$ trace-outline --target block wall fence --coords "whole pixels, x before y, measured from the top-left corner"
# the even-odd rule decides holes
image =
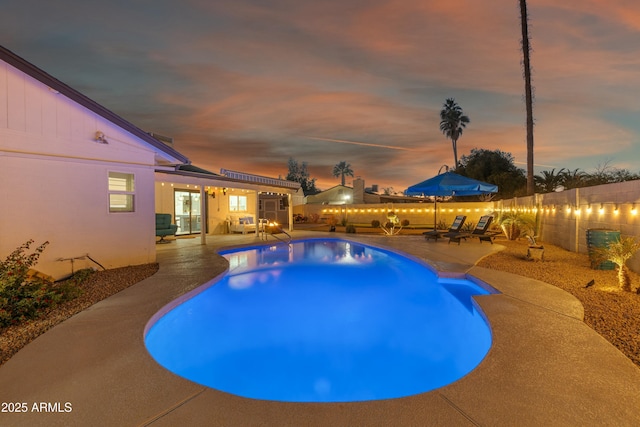
[[[587,236],[587,229],[604,229],[620,231],[621,236],[640,238],[640,180],[617,183],[581,188],[498,201],[494,202],[494,208],[498,213],[502,210],[514,210],[535,213],[540,221],[539,240],[553,244],[574,252],[588,253]],[[636,254],[627,264],[634,272],[640,272],[640,254]]]
[[[443,221],[450,225],[456,215],[466,214],[469,222],[477,223],[480,216],[487,214],[497,215],[502,211],[516,211],[534,213],[539,220],[538,240],[552,244],[574,252],[588,253],[587,229],[606,229],[620,231],[621,236],[640,238],[640,180],[630,181],[568,190],[490,202],[449,202],[437,204],[437,222]],[[326,218],[332,215],[340,222],[345,217],[348,223],[367,224],[376,219],[384,223],[386,219],[386,212],[393,211],[401,220],[408,219],[411,225],[432,227],[434,223],[434,203],[398,203],[343,205],[299,205],[294,208],[294,213],[300,213],[308,217],[312,214],[316,214],[321,218]],[[640,253],[634,256],[627,264],[633,271],[640,273]]]

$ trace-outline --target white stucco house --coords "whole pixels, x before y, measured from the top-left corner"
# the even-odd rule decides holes
[[[234,213],[260,215],[261,195],[289,200],[297,193],[300,185],[282,180],[261,183],[259,176],[247,174],[240,180],[224,174],[211,174],[191,166],[187,157],[0,45],[0,260],[27,240],[34,239],[36,245],[50,241],[38,264],[37,269],[58,279],[80,268],[95,267],[92,259],[109,268],[154,262],[156,257],[155,212],[184,215],[185,202],[194,192],[207,195],[202,204],[206,227],[186,230],[186,221],[181,233],[224,233],[230,210],[229,203],[234,203]],[[229,197],[243,192],[248,198]],[[220,198],[212,209],[213,194]]]

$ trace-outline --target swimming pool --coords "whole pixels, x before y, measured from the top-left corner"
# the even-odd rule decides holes
[[[187,300],[172,304],[148,324],[145,341],[148,351],[163,367],[187,379],[226,392],[249,398],[296,402],[343,402],[395,398],[426,392],[453,382],[472,371],[485,356],[491,345],[491,330],[470,296],[494,292],[466,280],[438,278],[423,262],[390,251],[341,239],[308,239],[287,245],[281,244],[222,252],[230,265],[228,273],[217,282],[203,287]]]

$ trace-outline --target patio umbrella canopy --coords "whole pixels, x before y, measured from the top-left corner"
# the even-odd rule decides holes
[[[498,191],[498,186],[459,175],[453,172],[448,171],[414,185],[407,188],[404,195],[411,196],[468,196],[495,193]],[[434,204],[434,229],[436,225],[436,211],[437,201]]]

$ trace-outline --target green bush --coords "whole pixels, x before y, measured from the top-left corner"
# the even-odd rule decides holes
[[[374,228],[379,228],[381,223],[380,222],[380,221],[375,219],[371,221],[371,226]]]
[[[0,327],[18,323],[24,320],[38,317],[42,311],[59,303],[78,295],[75,286],[68,284],[57,286],[48,280],[29,274],[29,270],[36,264],[41,254],[49,242],[45,242],[39,246],[30,254],[25,253],[33,243],[33,240],[29,240],[13,251],[4,261],[0,261]]]
[[[356,229],[355,225],[351,224],[348,224],[345,229],[345,232],[348,233],[356,233]]]
[[[77,285],[79,285],[83,283],[91,277],[95,271],[90,268],[86,268],[76,271],[69,280],[73,283]]]

